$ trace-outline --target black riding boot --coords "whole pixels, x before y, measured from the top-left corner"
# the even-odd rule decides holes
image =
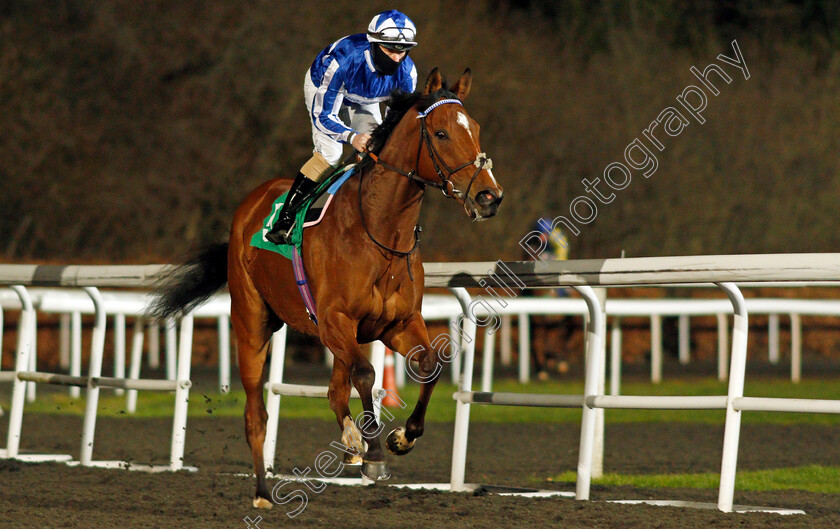
[[[301,173],[298,173],[288,193],[286,200],[279,213],[279,217],[271,229],[266,235],[266,239],[271,242],[277,244],[288,244],[288,239],[295,216],[302,202],[317,185],[317,182],[312,181]]]

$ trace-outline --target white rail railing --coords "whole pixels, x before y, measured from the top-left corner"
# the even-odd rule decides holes
[[[493,297],[493,285],[512,291],[526,287],[575,287],[585,299],[589,322],[586,344],[586,369],[576,498],[589,499],[590,479],[595,475],[593,462],[597,460],[596,435],[599,411],[609,407],[655,407],[663,405],[656,399],[604,394],[606,321],[603,304],[590,286],[629,286],[698,283],[715,283],[727,294],[733,307],[734,318],[729,385],[727,395],[709,399],[679,398],[680,408],[721,407],[726,413],[718,509],[732,512],[741,414],[743,410],[788,411],[823,413],[840,411],[831,401],[809,401],[805,399],[770,399],[743,396],[746,361],[748,318],[747,305],[735,282],[840,281],[840,254],[776,254],[769,255],[669,257],[594,260],[541,263],[431,263],[426,265],[426,286],[455,288],[466,318],[464,333],[475,335],[477,321],[485,325],[489,318],[483,318],[463,287],[476,287]],[[9,265],[0,270],[0,285],[81,286],[148,286],[164,267],[114,267]],[[528,405],[526,396],[516,397],[498,393],[476,397],[472,390],[474,347],[463,349],[463,374],[456,395],[456,417],[451,486],[453,490],[463,490],[470,405],[474,403],[499,404],[516,400],[518,405]],[[19,390],[13,395],[13,402],[23,401]],[[25,371],[28,365],[18,362],[16,371]],[[186,400],[176,402],[176,407],[185,410]],[[555,403],[534,402],[535,405],[567,404],[559,401]],[[89,394],[97,389],[88,382]],[[177,442],[173,439],[173,454]]]
[[[553,262],[542,265],[531,263],[470,263],[436,264],[427,269],[427,286],[469,287],[488,288],[489,276],[501,288],[514,289],[523,286],[576,286],[587,301],[590,325],[587,335],[585,387],[576,494],[577,499],[588,499],[596,452],[596,410],[611,407],[656,407],[663,404],[655,400],[637,401],[635,396],[611,396],[608,401],[603,393],[605,357],[604,342],[605,327],[597,298],[586,291],[587,285],[616,286],[715,282],[727,294],[733,307],[734,323],[728,395],[702,401],[704,407],[724,407],[726,414],[718,509],[727,512],[733,511],[735,476],[742,409],[761,406],[765,411],[790,411],[825,412],[835,410],[823,401],[814,402],[809,408],[807,400],[775,399],[743,400],[748,328],[746,303],[734,281],[840,281],[840,254],[787,254],[766,256],[725,256],[679,257]],[[466,458],[466,442],[459,435],[466,436],[467,426],[460,428],[460,417],[469,416],[469,407],[475,400],[471,393],[472,365],[471,351],[466,351],[464,375],[455,399],[458,404],[451,485],[454,490],[464,490],[463,472]],[[701,404],[692,399],[680,399],[681,408],[691,409]],[[485,395],[482,400],[491,405],[493,397]],[[508,395],[498,394],[501,400],[510,399]]]
[[[38,461],[58,460],[65,461],[70,459],[70,455],[54,454],[20,455],[20,444],[26,385],[45,384],[86,388],[86,403],[78,464],[83,466],[118,467],[152,471],[194,469],[183,465],[184,445],[186,433],[187,405],[189,393],[193,326],[193,317],[190,313],[181,319],[181,336],[175,380],[160,380],[101,376],[105,342],[107,303],[97,288],[92,286],[82,287],[93,306],[92,311],[95,316],[88,371],[86,377],[75,371],[69,375],[35,370],[35,363],[29,360],[34,357],[35,317],[35,305],[27,289],[20,285],[12,285],[13,289],[19,298],[22,310],[16,355],[15,370],[12,374],[13,392],[6,447],[0,454],[4,457]],[[175,391],[170,462],[168,466],[162,467],[128,464],[121,461],[94,461],[93,453],[99,396],[101,387],[135,390],[160,391]],[[79,304],[70,304],[70,308],[77,309]],[[120,308],[112,306],[112,313]]]

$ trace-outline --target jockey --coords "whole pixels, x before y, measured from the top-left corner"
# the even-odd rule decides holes
[[[536,223],[535,230],[540,233],[540,239],[546,242],[546,249],[541,253],[546,253],[549,259],[564,261],[568,259],[568,240],[563,231],[559,226],[552,228],[552,223],[550,219],[546,218],[539,218]]]
[[[558,226],[552,228],[552,221],[548,218],[538,218],[535,228],[540,234],[540,239],[546,242],[545,248],[541,254],[546,256],[550,260],[563,261],[568,260],[569,250],[569,241],[562,229]],[[568,297],[569,293],[567,288],[559,288],[554,290],[554,294],[558,297]]]
[[[313,191],[321,174],[340,161],[344,144],[349,144],[359,152],[364,152],[372,131],[382,121],[379,104],[387,100],[394,89],[415,92],[417,80],[417,69],[407,53],[417,44],[415,25],[407,16],[397,10],[388,10],[373,16],[366,33],[352,35],[342,38],[320,52],[307,72],[304,81],[304,100],[310,115],[314,148],[312,158],[304,164],[294,181],[276,222],[265,238],[276,244],[287,243],[296,211],[307,195]]]

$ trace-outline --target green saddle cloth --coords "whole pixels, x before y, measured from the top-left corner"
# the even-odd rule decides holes
[[[270,230],[274,223],[278,219],[280,210],[285,202],[288,192],[277,198],[272,205],[269,215],[265,218],[261,228],[252,237],[250,242],[251,246],[277,253],[291,260],[292,258],[293,247],[297,247],[299,252],[302,246],[304,228],[306,223],[319,219],[329,199],[352,174],[354,166],[342,166],[321,182],[317,188],[302,204],[296,213],[291,235],[291,244],[276,244],[267,240],[265,236]]]

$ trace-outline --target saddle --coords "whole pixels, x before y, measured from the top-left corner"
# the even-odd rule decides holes
[[[319,224],[322,220],[335,194],[354,172],[355,165],[342,167],[323,181],[313,193],[301,206],[296,215],[294,224],[292,228],[291,244],[276,244],[268,241],[265,237],[279,216],[279,212],[285,201],[288,193],[285,193],[276,199],[272,206],[269,214],[264,220],[261,229],[253,235],[250,242],[251,246],[277,253],[291,260],[294,247],[301,248],[304,229]]]

